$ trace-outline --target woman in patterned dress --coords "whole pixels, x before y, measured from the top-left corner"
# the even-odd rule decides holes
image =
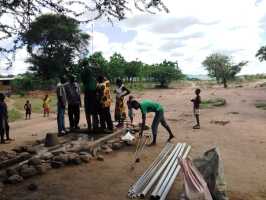
[[[130,92],[124,85],[122,80],[121,79],[117,79],[116,82],[116,87],[115,91],[116,95],[115,114],[115,121],[119,122],[118,123],[117,127],[119,128],[123,127],[123,123],[126,118],[126,112],[124,100],[124,97],[131,93]]]

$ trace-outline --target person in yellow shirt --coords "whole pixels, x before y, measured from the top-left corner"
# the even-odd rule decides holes
[[[48,94],[46,94],[44,99],[43,100],[43,117],[47,117],[45,116],[49,117],[50,109],[50,105],[51,99],[50,99]]]
[[[101,128],[105,130],[107,132],[112,132],[113,130],[113,124],[111,116],[110,109],[112,101],[111,97],[110,82],[105,77],[101,76],[99,76],[97,80],[97,95],[98,107],[99,111]]]

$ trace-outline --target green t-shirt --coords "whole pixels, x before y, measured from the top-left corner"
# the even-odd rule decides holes
[[[82,78],[81,76],[84,87],[85,92],[88,91],[96,91],[96,87],[97,83],[95,78],[91,72],[89,71],[85,71],[84,73],[83,71]]]
[[[158,103],[150,100],[144,100],[140,102],[140,107],[142,114],[145,114],[150,112],[154,112],[163,111],[163,107]]]

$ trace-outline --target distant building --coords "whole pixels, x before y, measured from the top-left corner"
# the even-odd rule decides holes
[[[8,96],[11,94],[12,90],[12,86],[11,83],[13,79],[14,81],[14,77],[7,77],[3,78],[0,78],[0,92],[3,93]]]

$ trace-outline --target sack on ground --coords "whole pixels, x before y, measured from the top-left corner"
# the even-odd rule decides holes
[[[210,192],[214,200],[227,200],[229,199],[227,195],[226,188],[226,184],[224,180],[224,176],[223,165],[221,157],[218,148],[213,148],[204,153],[203,157],[198,158],[193,160],[193,164],[194,164],[202,175],[208,186]]]

